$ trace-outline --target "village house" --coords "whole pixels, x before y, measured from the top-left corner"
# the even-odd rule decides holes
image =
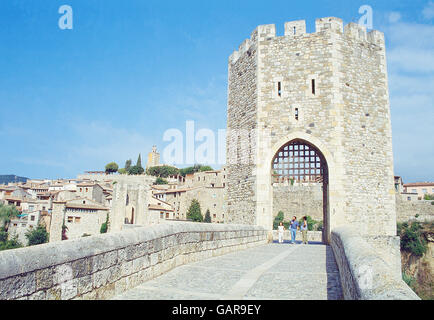
[[[100,185],[97,183],[91,182],[87,183],[88,182],[84,183],[77,184],[77,196],[93,200],[99,203],[100,204],[105,204],[104,188]]]
[[[404,189],[406,193],[417,194],[418,200],[423,200],[426,194],[427,195],[434,195],[434,182],[420,182],[416,183],[410,183],[404,184]]]
[[[62,240],[62,226],[66,225],[66,235],[68,239],[74,239],[89,235],[94,235],[99,234],[103,223],[106,222],[107,216],[110,209],[93,200],[83,197],[67,201],[54,201],[53,204],[52,216],[50,230],[50,242]]]

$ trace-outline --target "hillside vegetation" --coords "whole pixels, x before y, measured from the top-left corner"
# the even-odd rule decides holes
[[[406,223],[398,224],[398,233],[401,239],[401,252],[403,279],[416,293],[420,297],[425,300],[434,300],[434,223],[428,223],[410,222]]]

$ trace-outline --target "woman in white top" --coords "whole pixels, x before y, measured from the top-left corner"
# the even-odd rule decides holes
[[[303,223],[301,227],[302,234],[303,240],[303,244],[308,244],[307,235],[308,230],[307,217],[304,217],[303,219]]]
[[[279,239],[279,243],[283,243],[283,237],[285,229],[284,224],[283,226],[283,222],[280,222],[280,225],[278,227],[278,233]]]

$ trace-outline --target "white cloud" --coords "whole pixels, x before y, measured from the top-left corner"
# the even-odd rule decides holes
[[[145,136],[139,133],[122,128],[117,128],[107,123],[103,123],[95,121],[87,124],[79,124],[74,128],[77,134],[74,140],[81,141],[69,147],[68,157],[73,161],[77,161],[84,164],[89,163],[105,164],[112,161],[117,161],[121,167],[127,159],[131,158],[134,162],[140,152],[142,156],[143,164],[145,164],[147,151],[153,145]]]
[[[430,73],[434,72],[434,52],[431,50],[421,48],[417,48],[397,47],[398,48],[391,49],[388,53],[388,62],[391,69],[409,72],[426,73]]]
[[[390,23],[395,23],[399,21],[400,19],[401,21],[401,14],[398,12],[391,12],[390,14],[389,12],[388,19]]]
[[[427,5],[423,10],[422,13],[424,17],[424,18],[429,20],[433,18],[434,18],[434,2],[430,1]]]
[[[380,28],[386,35],[391,110],[392,118],[394,156],[395,164],[395,174],[403,176],[406,182],[421,180],[434,180],[434,170],[431,165],[434,158],[434,146],[432,142],[432,121],[434,114],[434,26],[428,24],[410,23],[401,20],[395,21],[389,15],[388,23]]]
[[[37,160],[31,158],[21,157],[15,161],[25,164],[46,167],[51,167],[52,177],[57,177],[59,170],[55,168],[62,168],[62,174],[71,177],[75,177],[78,173],[90,170],[103,170],[106,164],[113,161],[117,162],[120,167],[124,165],[126,160],[131,158],[134,164],[140,152],[142,156],[142,165],[146,165],[147,153],[152,146],[152,142],[147,140],[142,134],[134,131],[115,127],[108,123],[94,121],[89,123],[82,122],[75,124],[69,124],[68,129],[69,135],[60,139],[54,139],[49,142],[46,149],[39,155]]]
[[[210,128],[220,127],[225,128],[226,126],[225,118],[226,102],[227,97],[226,94],[226,76],[218,76],[218,75],[208,80],[206,83],[199,83],[192,81],[184,83],[180,82],[175,86],[166,88],[168,98],[158,104],[158,108],[178,119],[177,124],[181,126],[177,129],[183,130],[184,122],[178,120],[194,120],[203,127]]]
[[[381,28],[386,34],[386,40],[391,47],[404,46],[404,47],[417,49],[418,48],[434,48],[434,25],[425,24],[409,23],[401,22],[397,24],[382,26]]]

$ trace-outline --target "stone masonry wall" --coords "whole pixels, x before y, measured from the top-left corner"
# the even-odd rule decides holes
[[[387,263],[381,254],[358,234],[357,230],[347,227],[340,227],[333,230],[331,236],[331,243],[339,270],[344,296],[346,300],[421,300],[394,271],[392,266]]]
[[[273,188],[271,182],[271,164],[276,152],[285,144],[295,139],[304,140],[318,148],[326,160],[329,174],[327,214],[325,218],[326,240],[330,242],[330,231],[337,227],[350,224],[367,236],[384,235],[393,237],[396,233],[396,213],[394,188],[392,142],[384,35],[376,29],[368,33],[363,27],[352,23],[344,27],[341,18],[328,17],[315,20],[316,31],[307,35],[304,21],[285,23],[285,36],[276,36],[275,25],[259,25],[251,36],[230,58],[229,71],[228,128],[233,124],[243,124],[243,129],[256,131],[254,143],[246,154],[254,157],[252,164],[242,168],[237,168],[228,173],[229,186],[228,193],[228,222],[253,223],[271,229],[274,211],[273,204]],[[247,145],[248,139],[236,140],[227,138],[227,156],[230,160],[236,147]],[[244,211],[233,210],[234,203]],[[252,50],[256,55],[256,60],[251,59]],[[241,78],[248,71],[249,78]],[[242,189],[248,181],[248,188]]]
[[[248,39],[240,45],[239,50],[233,53],[229,59],[228,86],[228,103],[227,142],[227,159],[226,163],[227,185],[228,194],[232,195],[228,198],[227,207],[227,213],[225,222],[229,223],[250,224],[256,224],[255,207],[255,185],[253,167],[252,163],[255,151],[255,138],[252,131],[256,128],[257,124],[256,120],[257,88],[257,63],[258,57],[257,48],[257,44]]]
[[[129,229],[125,231],[30,247],[0,252],[0,300],[55,300],[86,299],[108,299],[181,265],[239,250],[267,243],[267,231],[260,227],[254,226],[207,224],[173,222],[146,228],[138,227]]]
[[[311,185],[297,185],[291,186],[277,185],[273,186],[273,218],[277,216],[280,210],[284,213],[285,220],[288,221],[295,215],[299,220],[304,216],[309,216],[318,221],[323,221],[323,196],[321,186],[320,184],[313,184]]]
[[[396,235],[396,218],[392,140],[391,123],[385,46],[383,34],[377,31],[373,31],[368,35],[365,29],[355,23],[351,23],[344,28],[344,37],[338,38],[336,43],[340,65],[340,90],[344,107],[343,137],[345,177],[343,184],[347,192],[347,200],[345,206],[346,219],[348,223],[356,224],[363,234],[370,235],[381,234],[391,236]]]
[[[396,196],[397,222],[407,222],[413,220],[423,222],[430,222],[434,221],[434,205],[431,204],[432,201],[407,201],[402,195],[398,194]]]

